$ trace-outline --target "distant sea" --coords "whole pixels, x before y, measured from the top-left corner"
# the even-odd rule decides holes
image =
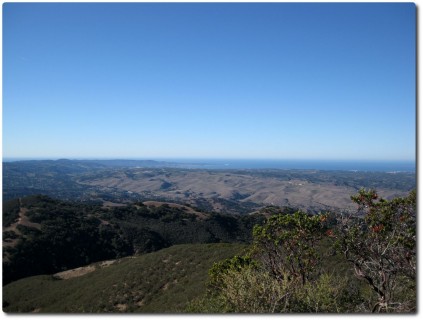
[[[184,167],[212,169],[297,169],[326,170],[366,171],[389,172],[416,172],[416,163],[413,161],[357,161],[313,160],[250,160],[244,159],[240,160],[226,159],[159,159],[161,160],[177,163]]]
[[[196,169],[278,169],[293,170],[297,169],[308,170],[330,170],[353,171],[394,172],[416,172],[416,162],[412,161],[363,161],[341,160],[287,160],[253,159],[184,159],[180,158],[176,159],[172,158],[148,158],[143,159],[139,158],[131,158],[119,160],[147,160],[164,161],[158,166],[163,165],[163,167],[174,167]],[[48,159],[12,158],[3,158],[3,162],[17,161],[22,160],[50,160]],[[81,160],[100,160],[98,159],[78,159]]]

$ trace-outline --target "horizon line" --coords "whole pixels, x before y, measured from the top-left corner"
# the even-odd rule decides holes
[[[3,162],[32,160],[36,161],[47,160],[51,160],[55,161],[60,160],[89,160],[93,161],[98,160],[111,160],[109,161],[118,160],[145,161],[226,161],[230,160],[235,161],[326,161],[341,162],[346,161],[369,162],[411,162],[416,163],[418,159],[374,159],[334,158],[274,158],[270,157],[266,158],[260,157],[262,158],[246,157],[242,158],[232,157],[105,157],[97,157],[93,156],[83,157],[67,157],[49,156],[43,157],[29,156],[13,157],[15,156],[5,157],[3,155],[2,160]]]

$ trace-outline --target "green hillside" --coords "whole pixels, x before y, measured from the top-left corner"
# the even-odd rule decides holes
[[[178,244],[201,243],[250,243],[252,239],[252,229],[254,225],[262,223],[265,219],[264,215],[258,214],[243,216],[236,216],[196,211],[194,208],[175,204],[159,203],[145,205],[141,202],[120,206],[110,207],[94,204],[61,201],[44,196],[31,196],[7,201],[3,205],[3,283],[6,284],[19,279],[35,275],[50,274],[90,264],[95,262],[152,252]]]
[[[220,313],[226,312],[241,313],[351,313],[416,313],[416,192],[411,192],[407,197],[388,200],[379,197],[375,190],[363,190],[351,198],[358,206],[357,214],[349,216],[331,213],[312,215],[302,212],[267,212],[235,217],[198,211],[186,206],[153,202],[137,203],[111,208],[58,201],[47,197],[33,197],[23,198],[5,205],[7,221],[3,229],[4,258],[3,263],[3,310],[8,313],[37,312],[45,313],[124,312],[167,313],[189,312]],[[13,279],[14,274],[22,279]]]
[[[241,253],[247,246],[240,244],[191,244],[174,246],[156,252],[117,260],[108,266],[101,267],[101,263],[94,264],[96,270],[84,275],[63,280],[51,275],[34,276],[10,283],[3,288],[3,311],[8,313],[21,312],[77,312],[143,312],[150,313],[179,312],[184,310],[188,302],[199,296],[204,294],[208,271],[215,262]]]

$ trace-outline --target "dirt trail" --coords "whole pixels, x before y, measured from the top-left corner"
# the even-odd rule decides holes
[[[8,231],[12,231],[16,233],[18,235],[22,235],[18,228],[18,225],[22,225],[27,227],[34,228],[40,230],[42,226],[38,223],[34,223],[30,221],[26,215],[26,214],[29,210],[28,209],[23,207],[21,201],[20,197],[19,200],[20,207],[18,219],[16,222],[5,228],[3,228],[3,232]],[[12,240],[7,242],[3,241],[3,246],[13,246],[17,243],[18,239],[14,239]]]
[[[22,225],[40,230],[41,229],[41,225],[38,223],[36,223],[30,222],[26,214],[28,211],[28,209],[27,208],[23,208],[21,207],[19,214],[19,218],[17,224],[21,224]]]
[[[68,270],[54,274],[54,277],[64,280],[71,279],[69,278],[79,277],[91,272],[95,271],[97,269],[93,266],[84,266],[86,267],[81,267],[69,270]]]
[[[116,260],[111,260],[103,261],[99,263],[95,263],[90,265],[72,269],[60,272],[53,275],[56,278],[64,280],[82,276],[98,269],[99,268],[103,268],[108,267],[118,261],[120,259],[114,259]]]

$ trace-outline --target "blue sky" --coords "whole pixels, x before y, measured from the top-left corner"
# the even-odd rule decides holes
[[[3,157],[58,158],[225,158],[404,160],[414,160],[416,153],[416,56],[415,4],[409,3],[351,4],[227,3],[121,4],[7,3],[3,5]]]

